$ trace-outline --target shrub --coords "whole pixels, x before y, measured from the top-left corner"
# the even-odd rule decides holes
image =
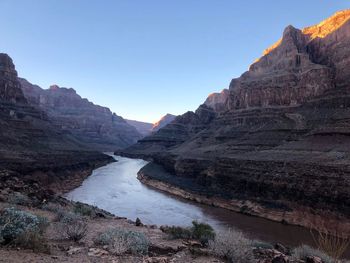
[[[138,226],[142,226],[143,225],[140,219],[141,218],[136,218],[136,220],[135,225]]]
[[[44,204],[40,207],[44,210],[49,211],[54,213],[58,213],[61,209],[62,211],[62,207],[60,205],[52,203],[46,203]]]
[[[8,196],[7,201],[12,204],[23,205],[29,205],[31,202],[30,198],[27,196],[21,193],[17,192],[13,192]]]
[[[315,249],[307,245],[303,245],[293,249],[292,254],[292,256],[296,259],[306,260],[308,257],[312,257],[315,256],[321,258],[324,263],[332,263],[336,261],[331,257],[322,251],[317,249]]]
[[[79,202],[76,202],[74,206],[74,213],[79,214],[83,216],[95,217],[96,215],[96,213],[93,207],[90,206]]]
[[[47,243],[47,240],[39,233],[41,232],[33,231],[25,231],[14,239],[12,243],[16,246],[21,247],[27,249],[31,249],[35,252],[50,253],[50,249]]]
[[[202,244],[203,245],[208,245],[208,244],[210,240],[214,240],[215,236],[215,232],[213,229],[210,225],[204,223],[200,223],[196,221],[193,221],[192,223],[193,225],[191,230],[192,232],[192,238],[199,240]]]
[[[242,232],[235,231],[231,229],[217,234],[214,240],[209,241],[209,248],[212,253],[217,256],[230,260],[230,262],[241,263],[255,262],[252,245],[252,241],[248,239],[244,236]]]
[[[72,212],[70,212],[63,210],[59,210],[57,213],[57,221],[62,222],[60,223],[66,224],[71,223],[75,221],[83,219],[81,217],[81,216],[76,214]]]
[[[119,255],[127,252],[131,252],[133,254],[140,255],[138,254],[144,255],[148,253],[149,243],[148,239],[143,233],[132,231],[125,230],[120,228],[112,229],[100,234],[95,240],[95,243],[98,245],[108,246],[107,250],[111,253]]]
[[[258,240],[253,240],[252,242],[252,246],[256,248],[267,249],[274,249],[274,246],[269,243]]]
[[[161,230],[166,233],[173,239],[190,239],[192,236],[192,232],[190,228],[186,228],[177,226],[161,226]]]
[[[75,219],[64,223],[64,227],[66,235],[67,235],[68,239],[72,240],[76,242],[80,241],[80,240],[86,236],[87,232],[87,223],[85,222],[81,219]]]
[[[2,238],[5,243],[9,243],[26,231],[39,232],[40,230],[39,228],[40,222],[38,217],[30,213],[12,208],[5,208],[2,213],[0,217],[1,233]]]

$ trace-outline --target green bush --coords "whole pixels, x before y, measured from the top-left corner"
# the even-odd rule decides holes
[[[144,255],[148,253],[148,249],[150,244],[147,238],[143,233],[132,231],[124,230],[126,229],[117,228],[115,229],[111,229],[105,232],[100,234],[95,240],[95,244],[105,246],[107,246],[110,253],[119,255],[124,253],[129,252],[136,255]]]
[[[192,238],[199,240],[202,244],[203,245],[208,245],[208,243],[210,240],[214,240],[215,236],[215,232],[213,228],[208,224],[202,223],[196,222],[198,221],[193,221],[192,223],[193,225],[191,230],[192,232]]]
[[[331,263],[335,262],[335,260],[324,252],[320,250],[313,248],[307,245],[303,245],[293,249],[292,254],[293,258],[298,259],[305,260],[309,257],[311,257],[315,256],[321,258],[323,263]]]
[[[177,226],[161,226],[161,230],[166,233],[173,239],[190,239],[192,236],[192,232],[190,228],[186,228]]]
[[[96,217],[96,213],[93,207],[90,206],[79,202],[76,202],[74,206],[74,213],[79,214],[83,216]]]
[[[9,243],[25,232],[28,231],[36,232],[40,232],[40,221],[37,216],[30,213],[13,208],[5,208],[0,216],[0,221],[1,231],[0,235],[5,243]]]
[[[196,221],[193,221],[191,227],[169,226],[161,226],[160,229],[164,232],[168,234],[169,234],[170,238],[177,239],[195,239],[201,242],[202,245],[206,246],[211,239],[212,241],[215,237],[215,232],[213,228],[209,225],[205,223],[200,223]]]

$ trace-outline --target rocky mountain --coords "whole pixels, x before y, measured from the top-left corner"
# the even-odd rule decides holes
[[[168,113],[169,114],[164,115],[160,120],[153,124],[152,130],[150,131],[155,132],[156,132],[160,129],[164,127],[171,122],[176,118],[176,116]]]
[[[23,94],[12,59],[6,54],[0,53],[0,165],[0,189],[13,188],[17,191],[28,191],[32,194],[45,194],[62,190],[62,187],[69,188],[73,188],[77,186],[76,180],[83,178],[90,174],[91,170],[100,165],[105,164],[111,161],[110,157],[100,153],[92,151],[88,149],[78,142],[71,136],[64,134],[53,125],[46,113],[29,104]],[[44,192],[40,191],[45,188]],[[69,184],[65,184],[68,180]]]
[[[86,99],[81,98],[73,88],[62,88],[56,85],[52,85],[49,89],[45,90],[36,85],[30,83],[24,79],[19,79],[23,92],[29,103],[45,112],[56,127],[65,133],[69,133],[78,141],[82,144],[93,149],[104,151],[112,151],[116,149],[126,147],[136,142],[142,136],[134,127],[129,124],[121,117],[111,112],[108,108],[96,105]]]
[[[187,198],[246,213],[261,216],[275,220],[313,227],[312,219],[318,216],[329,219],[329,225],[339,221],[339,217],[346,217],[340,221],[345,230],[350,228],[350,130],[350,9],[337,13],[319,24],[301,30],[290,26],[286,27],[280,40],[265,51],[263,56],[250,66],[249,70],[231,81],[224,104],[224,110],[220,107],[211,107],[213,101],[221,101],[216,95],[206,101],[195,113],[190,112],[178,117],[170,124],[126,150],[125,155],[141,156],[154,160],[140,171],[140,179],[144,182],[159,188]]]
[[[218,112],[225,111],[227,108],[227,103],[229,95],[229,91],[228,89],[224,89],[219,93],[212,93],[209,95],[204,103],[206,105],[211,108],[215,111]]]
[[[136,128],[136,129],[142,136],[146,136],[151,134],[153,125],[152,123],[143,122],[134,120],[130,120],[126,119],[127,123]]]

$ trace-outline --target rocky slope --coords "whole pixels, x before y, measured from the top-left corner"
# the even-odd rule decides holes
[[[63,132],[71,134],[80,143],[95,150],[104,151],[110,151],[128,146],[134,143],[143,136],[132,126],[127,123],[123,118],[111,112],[108,108],[95,105],[86,99],[81,98],[73,88],[62,88],[55,85],[46,90],[42,89],[38,86],[30,83],[24,79],[20,79],[22,89],[26,98],[31,105],[38,107],[45,112],[56,127]]]
[[[168,124],[172,122],[176,117],[176,116],[171,114],[167,114],[163,116],[160,120],[155,123],[154,124],[152,128],[152,132],[156,132],[167,125]]]
[[[204,194],[208,197],[219,197],[233,202],[242,201],[250,204],[241,207],[247,214],[251,208],[259,205],[281,215],[275,219],[310,226],[309,216],[301,216],[297,219],[285,217],[286,212],[297,211],[310,215],[317,213],[321,215],[328,213],[350,219],[350,139],[349,134],[350,122],[350,9],[338,13],[317,25],[300,30],[289,25],[284,31],[282,39],[265,51],[263,56],[250,66],[249,70],[236,79],[231,80],[226,105],[216,113],[212,108],[205,122],[198,123],[197,113],[187,113],[176,118],[174,122],[124,152],[128,155],[141,155],[153,159],[154,163],[162,165],[171,176],[162,178],[151,172],[143,173],[143,177],[160,180],[190,192]],[[186,178],[189,182],[183,183],[175,178]],[[181,122],[184,118],[188,122]]]
[[[62,182],[66,182],[73,177],[81,180],[87,176],[95,167],[112,161],[110,157],[90,150],[86,148],[69,135],[65,135],[52,124],[45,113],[34,107],[29,104],[23,94],[12,59],[7,54],[0,54],[0,168],[0,190],[7,187],[30,191],[34,194],[38,194],[42,189],[46,195],[49,188],[56,191],[58,185],[63,185]],[[36,189],[31,188],[35,182],[38,183]]]
[[[142,136],[146,136],[151,134],[153,125],[152,123],[143,122],[134,120],[130,120],[126,119],[127,123],[136,128],[136,129]]]

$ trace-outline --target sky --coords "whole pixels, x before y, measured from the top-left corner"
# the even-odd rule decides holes
[[[290,24],[298,28],[316,24],[339,10],[350,8],[350,0],[297,0],[289,1],[267,0],[128,0],[0,0],[0,52],[9,54],[14,61],[19,75],[45,89],[54,84],[64,87],[72,87],[82,96],[97,104],[108,107],[114,112],[125,118],[150,122],[154,122],[167,113],[178,115],[190,110],[194,110],[203,102],[209,94],[227,88],[232,78],[239,77],[264,50],[280,38],[285,27]]]

